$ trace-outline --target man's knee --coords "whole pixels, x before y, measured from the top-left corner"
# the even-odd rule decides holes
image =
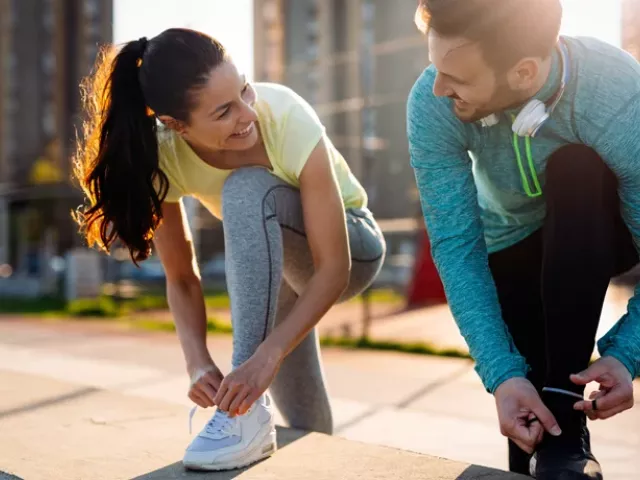
[[[558,191],[570,191],[579,194],[580,192],[589,193],[600,189],[604,181],[614,181],[614,175],[596,151],[584,145],[567,145],[557,150],[549,157],[545,172],[547,190],[552,194]]]

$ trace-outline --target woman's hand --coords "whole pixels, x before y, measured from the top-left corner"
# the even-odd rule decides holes
[[[231,417],[244,414],[270,386],[282,363],[282,356],[269,349],[261,348],[251,358],[225,377],[213,402],[222,410],[227,412]]]
[[[191,400],[199,406],[203,408],[212,407],[215,405],[214,399],[216,396],[225,377],[214,363],[210,363],[201,367],[196,367],[191,375],[191,383],[188,395]]]

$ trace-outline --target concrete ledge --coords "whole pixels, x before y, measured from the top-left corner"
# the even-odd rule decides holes
[[[41,376],[8,372],[0,369],[0,479],[26,479],[104,480],[123,479],[149,480],[195,478],[206,480],[250,479],[255,480],[375,480],[379,479],[408,480],[512,480],[528,478],[499,471],[405,451],[351,441],[335,437],[280,428],[278,432],[279,451],[272,457],[247,469],[220,473],[186,472],[180,461],[185,447],[191,441],[187,429],[187,407],[136,395],[127,395],[94,387],[78,385]],[[134,389],[143,385],[145,380],[132,381]],[[158,382],[151,377],[146,382]]]
[[[249,479],[254,480],[360,480],[364,479],[371,480],[469,480],[473,479],[492,480],[515,480],[529,478],[488,468],[464,464],[440,458],[384,447],[365,444],[314,433],[306,433],[288,429],[278,428],[279,451],[272,457],[247,469],[229,472],[207,473],[186,473],[181,464],[177,463],[135,478],[135,480],[179,479],[191,476],[209,480]]]

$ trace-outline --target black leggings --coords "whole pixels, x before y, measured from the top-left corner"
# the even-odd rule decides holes
[[[587,367],[595,344],[595,339],[604,299],[611,278],[629,270],[639,261],[630,234],[621,217],[616,178],[596,153],[590,148],[579,145],[570,145],[555,152],[549,159],[546,170],[545,194],[547,205],[546,217],[543,228],[514,246],[491,255],[488,261],[496,284],[504,319],[520,352],[527,360],[532,369],[529,378],[538,389],[548,386],[570,390],[581,394],[584,389],[571,383],[569,376]]]
[[[569,376],[587,367],[593,350],[604,298],[611,278],[629,270],[639,261],[630,234],[621,217],[616,178],[596,153],[585,146],[571,145],[558,150],[549,159],[546,170],[545,193],[547,205],[544,227],[511,248],[490,255],[489,263],[497,288],[503,316],[517,347],[531,368],[528,377],[539,391],[545,386],[570,390],[582,395],[584,388],[571,383]],[[526,474],[528,468],[528,456],[510,441],[510,470]]]

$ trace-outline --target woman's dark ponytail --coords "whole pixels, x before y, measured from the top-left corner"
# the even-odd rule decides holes
[[[83,127],[83,141],[79,142],[78,150],[74,163],[74,174],[85,193],[88,203],[84,210],[76,213],[75,217],[89,245],[95,245],[108,252],[116,237],[127,247],[134,262],[142,261],[150,256],[153,233],[161,221],[161,204],[168,188],[167,178],[159,168],[158,145],[156,134],[156,118],[149,110],[140,81],[140,68],[144,61],[144,55],[148,42],[145,38],[127,43],[116,55],[112,47],[101,50],[94,75],[82,84],[83,102],[87,118]]]
[[[161,206],[169,186],[167,178],[159,168],[158,143],[156,136],[157,116],[168,116],[188,126],[196,91],[206,86],[213,70],[225,60],[226,52],[221,44],[207,35],[193,30],[176,28],[166,30],[149,41],[145,38],[127,43],[118,53],[111,47],[102,49],[97,61],[95,73],[82,84],[84,110],[87,116],[74,162],[74,174],[87,198],[87,207],[74,215],[89,245],[98,247],[108,252],[117,238],[127,247],[134,262],[142,261],[150,255],[153,235],[162,218]]]

